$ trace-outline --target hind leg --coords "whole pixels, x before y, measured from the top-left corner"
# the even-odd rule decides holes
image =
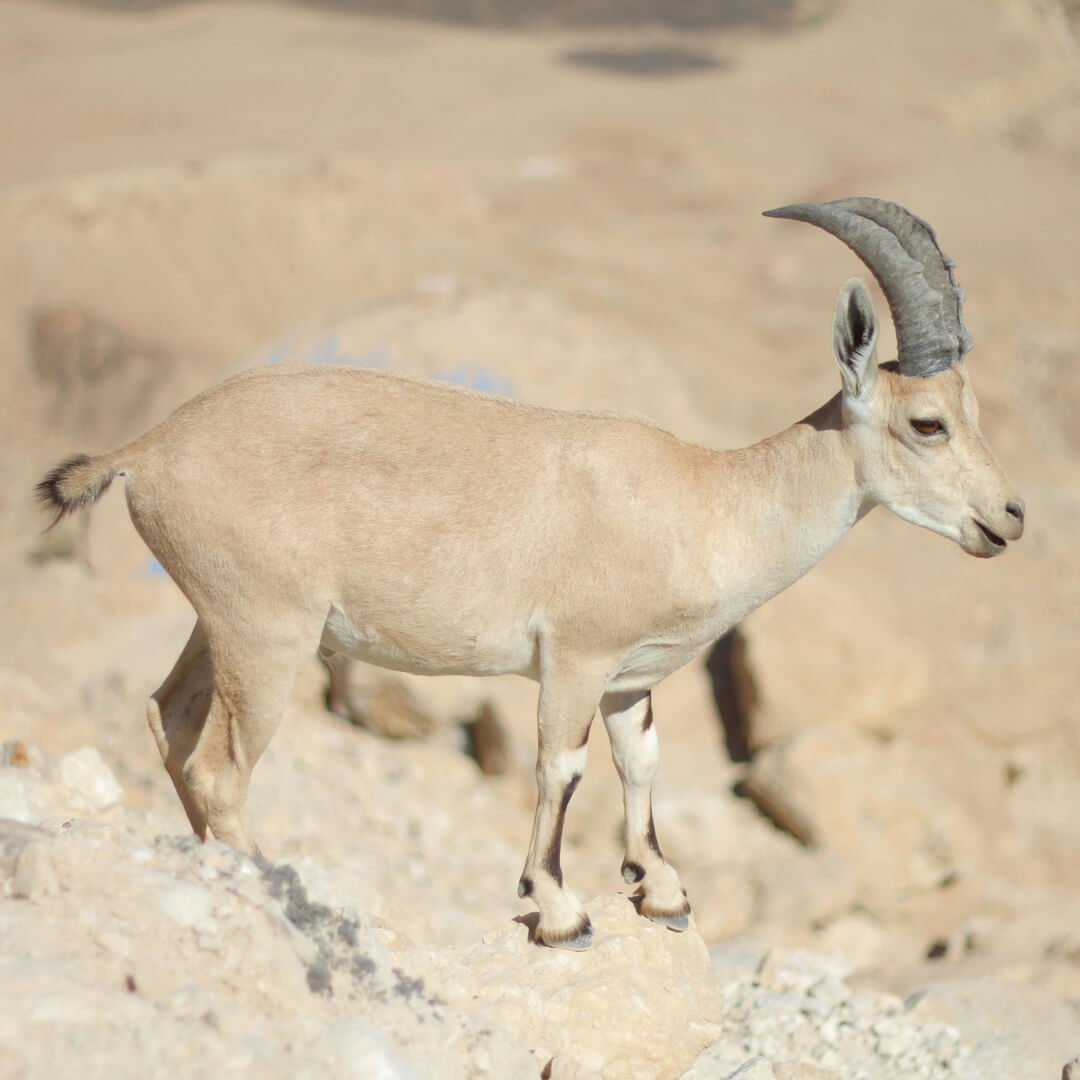
[[[614,693],[605,695],[599,706],[610,738],[613,757],[623,787],[625,814],[625,855],[622,867],[623,879],[632,884],[641,883],[637,894],[640,913],[675,930],[685,930],[689,924],[690,906],[676,871],[663,857],[655,832],[651,801],[652,787],[659,763],[659,744],[652,713],[651,695],[648,691],[641,693]]]
[[[163,762],[183,805],[193,830],[201,839],[206,840],[207,824],[205,813],[190,791],[184,778],[184,769],[197,745],[209,712],[213,689],[213,671],[207,638],[201,622],[197,621],[190,637],[169,675],[147,703],[147,719]]]
[[[270,649],[263,639],[257,652],[242,654],[236,647],[214,646],[199,623],[165,684],[152,696],[147,713],[166,766],[196,833],[205,840],[208,835],[252,855],[259,852],[247,822],[246,801],[251,772],[278,728],[295,679],[314,649],[317,633],[276,641]]]

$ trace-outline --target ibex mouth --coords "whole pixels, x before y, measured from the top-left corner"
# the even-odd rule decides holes
[[[992,546],[1003,550],[1007,545],[1005,540],[997,534],[992,531],[980,521],[974,518],[976,525]]]

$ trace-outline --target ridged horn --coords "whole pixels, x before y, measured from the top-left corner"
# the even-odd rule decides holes
[[[871,197],[855,197],[819,204],[795,204],[764,212],[764,216],[804,221],[817,226],[839,238],[855,252],[877,279],[889,304],[898,342],[898,369],[902,374],[927,377],[955,365],[972,348],[973,342],[961,319],[965,294],[954,278],[955,263],[940,249],[933,227],[898,204]]]

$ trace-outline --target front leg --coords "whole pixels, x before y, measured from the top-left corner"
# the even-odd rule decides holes
[[[600,708],[610,739],[614,762],[623,785],[625,813],[625,855],[622,867],[623,877],[629,884],[640,884],[638,894],[640,913],[675,930],[685,930],[689,924],[690,906],[676,871],[663,857],[657,839],[652,815],[651,792],[659,761],[659,742],[653,719],[650,691],[631,693],[610,693],[602,698]]]
[[[602,687],[602,680],[560,677],[552,675],[544,678],[541,685],[538,716],[538,753],[536,770],[538,799],[529,851],[518,888],[518,896],[534,900],[541,914],[535,936],[543,944],[578,950],[587,949],[591,944],[592,926],[582,906],[564,887],[561,866],[561,843],[567,807],[584,771],[587,757],[587,739]]]

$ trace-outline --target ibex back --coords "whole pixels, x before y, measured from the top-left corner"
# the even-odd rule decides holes
[[[429,382],[350,367],[287,365],[252,370],[200,394],[142,437],[107,455],[71,458],[39,484],[40,498],[60,516],[97,498],[117,474],[125,478],[129,512],[140,535],[188,598],[199,616],[189,642],[147,709],[150,728],[195,832],[255,853],[244,806],[251,772],[276,730],[297,675],[317,647],[404,672],[482,675],[517,673],[539,680],[538,805],[519,892],[539,907],[538,941],[574,948],[588,947],[592,930],[582,906],[563,885],[559,850],[567,805],[584,769],[589,726],[600,709],[626,799],[624,879],[635,884],[641,913],[676,930],[687,927],[690,908],[677,873],[661,854],[650,806],[659,750],[649,690],[745,616],[806,573],[876,504],[952,539],[976,557],[995,556],[1023,532],[1023,504],[1013,492],[979,431],[976,402],[961,358],[971,344],[959,316],[963,297],[928,225],[894,204],[869,198],[770,212],[816,223],[846,241],[874,272],[886,293],[897,329],[899,359],[878,368],[875,355],[878,326],[866,286],[854,278],[841,289],[832,334],[842,390],[803,421],[748,449],[722,452],[688,444],[639,418],[543,409]]]

